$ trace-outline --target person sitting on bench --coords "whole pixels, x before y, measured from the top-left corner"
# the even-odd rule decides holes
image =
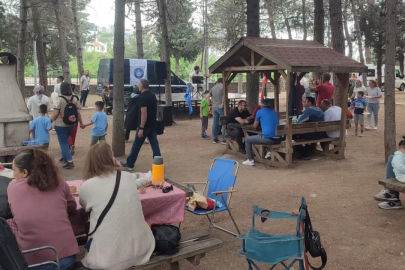
[[[242,125],[246,124],[250,124],[249,123],[252,118],[251,115],[247,109],[247,104],[245,100],[240,100],[238,103],[238,107],[233,109],[229,114],[228,118],[227,119],[227,125],[226,134],[229,136],[234,137],[237,142],[239,146],[239,151],[244,154],[246,153],[245,148],[245,146],[243,142],[243,134]]]
[[[298,123],[311,122],[319,122],[324,121],[324,114],[321,108],[315,106],[315,99],[312,97],[306,97],[305,103],[304,105],[305,109],[302,115],[298,119]],[[313,144],[302,146],[304,145],[297,145],[296,148],[300,155],[299,159],[309,160],[314,151],[316,147],[316,143],[311,143]],[[293,140],[317,140],[323,138],[323,132],[313,132],[311,133],[293,135]]]
[[[399,150],[395,152],[391,162],[388,159],[386,174],[386,179],[394,178],[401,182],[405,182],[405,135],[399,143]],[[383,189],[380,193],[374,196],[374,199],[378,201],[385,201],[378,204],[379,208],[384,209],[402,209],[403,205],[399,199],[399,192],[387,189]]]
[[[271,109],[271,105],[270,100],[261,100],[261,105],[262,109],[257,111],[256,117],[253,125],[255,129],[261,125],[262,130],[262,134],[254,135],[245,138],[245,145],[247,156],[247,160],[243,162],[244,165],[255,166],[254,162],[252,150],[252,144],[268,145],[279,144],[281,138],[275,135],[276,131],[277,125],[279,125],[279,121],[277,113]]]
[[[332,106],[330,101],[326,99],[322,101],[322,109],[324,112],[324,121],[340,121],[341,119],[341,114],[342,110],[341,107],[337,106]],[[335,130],[333,131],[326,131],[324,135],[325,135],[326,138],[339,138],[340,136],[340,132],[339,130]]]

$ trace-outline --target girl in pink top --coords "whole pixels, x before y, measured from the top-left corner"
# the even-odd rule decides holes
[[[60,178],[56,167],[52,159],[44,152],[40,150],[29,150],[17,154],[13,162],[14,178],[16,179],[10,183],[8,187],[8,193],[9,201],[14,219],[18,229],[18,233],[17,240],[22,250],[25,250],[48,245],[53,247],[57,250],[60,260],[60,266],[62,270],[68,270],[72,268],[75,262],[76,255],[79,251],[76,239],[70,222],[68,218],[68,213],[74,213],[76,209],[76,203],[66,182]],[[42,262],[55,260],[55,256],[51,250],[45,250],[25,255],[28,264],[30,265]],[[49,265],[45,265],[34,269],[54,269]]]

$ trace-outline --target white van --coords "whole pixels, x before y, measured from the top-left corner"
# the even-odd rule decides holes
[[[395,67],[395,88],[399,89],[399,91],[404,91],[405,89],[405,84],[404,77],[405,76],[400,73],[399,67]],[[370,80],[376,80],[377,78],[377,66],[372,64],[365,64],[368,68],[367,73],[367,82]],[[382,65],[381,70],[382,68],[382,85],[381,89],[384,93],[384,87],[385,77],[384,79],[385,73],[385,65]]]

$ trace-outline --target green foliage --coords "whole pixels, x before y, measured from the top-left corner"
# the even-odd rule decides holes
[[[193,27],[191,18],[195,8],[192,4],[190,0],[170,0],[167,2],[168,14],[168,26],[169,38],[171,54],[176,58],[182,58],[186,60],[191,61],[195,60],[197,56],[202,50],[202,41],[201,36],[198,35],[198,30]]]

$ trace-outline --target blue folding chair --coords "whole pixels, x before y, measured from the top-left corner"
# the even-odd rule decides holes
[[[240,232],[231,212],[230,203],[233,191],[235,193],[234,187],[238,171],[238,163],[234,160],[220,158],[216,158],[212,164],[206,182],[186,182],[189,188],[197,192],[194,186],[196,184],[200,184],[205,185],[201,194],[204,195],[208,185],[208,191],[205,196],[215,201],[215,207],[219,201],[222,205],[221,207],[216,207],[212,210],[196,209],[194,211],[190,211],[186,205],[186,210],[194,214],[207,216],[209,223],[209,227],[208,232],[211,232],[212,227],[219,229],[225,232],[236,236],[240,234]],[[221,227],[214,223],[214,213],[228,211],[230,217],[237,231],[237,233],[232,232]]]
[[[305,270],[305,266],[307,261],[306,254],[304,248],[304,236],[305,208],[306,202],[303,196],[300,210],[298,214],[272,211],[267,209],[263,209],[255,205],[253,206],[252,227],[246,235],[239,235],[238,238],[243,239],[243,248],[237,253],[240,255],[246,257],[248,264],[248,269],[251,270],[255,269],[260,270],[260,269],[255,262],[268,264],[272,264],[270,270],[274,269],[278,265],[280,264],[284,266],[286,270],[290,269],[297,261],[299,265],[299,270]],[[291,219],[296,220],[296,231],[294,234],[284,235],[275,235],[265,234],[255,229],[255,217],[256,215],[260,217],[262,222],[264,222],[268,219]],[[287,260],[292,260],[287,266]]]

